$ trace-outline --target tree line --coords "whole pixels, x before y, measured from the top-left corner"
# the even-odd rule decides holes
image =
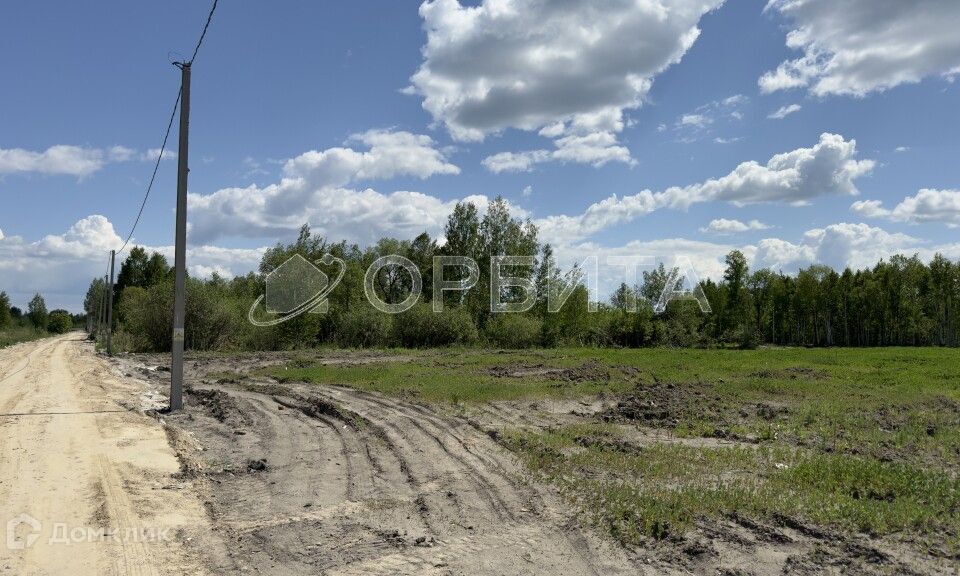
[[[0,332],[10,332],[16,330],[29,330],[41,333],[63,334],[82,324],[84,320],[84,315],[74,315],[63,309],[48,311],[45,300],[42,295],[37,294],[29,301],[26,313],[17,306],[12,306],[8,294],[0,290]],[[5,343],[7,338],[0,338]]]
[[[676,281],[677,273],[662,266],[644,272],[637,286],[621,285],[607,301],[595,303],[596,312],[590,313],[589,295],[580,269],[558,272],[551,245],[540,242],[535,224],[511,216],[507,203],[498,197],[483,215],[472,203],[458,203],[446,223],[442,245],[425,233],[411,240],[384,238],[369,247],[330,241],[304,226],[293,243],[279,243],[266,251],[256,272],[227,280],[215,274],[209,280],[187,279],[186,345],[195,350],[237,349],[254,350],[288,349],[326,344],[354,347],[392,346],[419,347],[480,344],[501,347],[605,346],[754,347],[761,345],[808,346],[957,346],[960,311],[960,265],[938,255],[928,264],[916,257],[896,256],[869,269],[836,271],[816,264],[791,275],[765,269],[750,271],[743,253],[729,253],[723,278],[699,283],[713,311],[705,315],[694,300],[674,300],[660,313],[653,306],[668,283]],[[172,271],[164,256],[135,247],[122,264],[114,290],[114,343],[123,350],[165,351],[170,349],[173,300]],[[266,276],[296,253],[312,262],[329,253],[347,263],[343,281],[328,295],[329,310],[321,314],[304,314],[274,327],[255,327],[245,320],[251,304],[264,293]],[[398,315],[383,314],[371,307],[364,293],[364,275],[373,262],[385,255],[403,255],[419,268],[423,281],[420,303]],[[500,255],[533,257],[535,266],[511,268],[509,275],[524,277],[536,287],[536,302],[525,313],[493,313],[490,309],[490,261]],[[470,291],[433,294],[434,256],[468,256],[479,264],[480,278]],[[402,303],[411,291],[411,277],[398,265],[383,267],[372,280],[378,298],[387,303]],[[106,286],[101,278],[92,281],[85,302],[86,313],[95,318]],[[552,290],[571,294],[558,314],[547,311],[548,294]],[[504,287],[501,297],[506,301],[522,299],[522,290]],[[444,280],[466,278],[466,270],[446,268]],[[432,311],[433,298],[443,298],[443,313]]]

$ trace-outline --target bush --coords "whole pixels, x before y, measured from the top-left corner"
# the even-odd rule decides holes
[[[503,348],[527,348],[539,346],[542,340],[543,322],[537,318],[522,314],[504,313],[494,315],[485,327],[484,335],[492,343]]]
[[[336,334],[336,340],[341,346],[352,347],[373,347],[389,345],[391,339],[393,323],[391,315],[380,312],[368,306],[359,306],[348,311],[341,316],[339,329]]]
[[[124,328],[136,336],[133,343],[137,350],[163,352],[171,350],[173,317],[173,283],[167,281],[147,288],[128,287],[122,292],[119,308],[120,317],[124,319]],[[214,350],[226,348],[240,320],[218,288],[198,280],[188,279],[187,285],[185,327],[185,348],[193,350]]]
[[[63,310],[55,310],[48,316],[47,330],[55,334],[63,334],[69,332],[73,327],[73,322],[69,313]]]
[[[395,338],[401,346],[413,348],[439,346],[462,345],[474,343],[478,338],[478,331],[469,314],[461,308],[447,308],[443,313],[435,313],[430,305],[418,304],[409,310],[395,317],[393,324]]]

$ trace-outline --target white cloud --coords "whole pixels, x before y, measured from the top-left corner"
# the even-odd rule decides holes
[[[910,150],[910,147],[904,146],[899,146],[894,150],[899,153],[906,152]]]
[[[960,244],[930,246],[926,242],[908,235],[893,233],[861,223],[839,223],[807,231],[798,242],[777,238],[766,238],[755,244],[718,243],[676,238],[648,241],[633,241],[621,246],[605,246],[593,243],[580,243],[557,246],[556,251],[559,265],[566,267],[596,254],[599,261],[599,294],[605,298],[622,282],[626,281],[622,267],[604,265],[609,257],[629,258],[640,262],[642,266],[652,266],[659,261],[671,266],[678,257],[688,258],[700,278],[721,279],[725,266],[724,257],[734,249],[743,252],[753,270],[768,268],[790,274],[815,264],[827,265],[839,271],[847,267],[855,270],[869,268],[897,254],[911,255],[918,254],[922,260],[929,261],[937,251],[952,259],[960,258]]]
[[[872,267],[882,259],[889,259],[891,255],[920,253],[924,258],[932,257],[933,251],[922,247],[923,241],[904,234],[890,232],[861,223],[839,223],[820,229],[814,229],[805,233],[802,242],[795,244],[779,239],[762,239],[758,244],[753,265],[757,267],[767,267],[794,273],[798,268],[815,264],[824,264],[837,269],[848,267],[859,269]]]
[[[720,5],[723,0],[667,0],[638,2],[631,0],[574,0],[559,2],[544,0],[485,0],[476,6],[463,6],[456,0],[425,1],[419,9],[428,35],[421,67],[411,78],[411,91],[424,97],[423,107],[457,139],[474,141],[506,128],[535,130],[561,122],[581,122],[597,115],[620,118],[624,110],[640,107],[656,75],[680,60],[699,35],[697,25],[702,15]]]
[[[423,62],[406,92],[423,96],[423,108],[457,140],[476,141],[510,128],[536,132],[555,141],[556,150],[524,151],[493,156],[486,164],[506,170],[529,170],[532,165],[552,160],[602,166],[610,162],[634,163],[627,148],[616,140],[625,125],[624,111],[640,108],[657,75],[679,61],[699,36],[698,21],[707,12],[722,4],[722,0],[573,0],[558,2],[547,0],[484,0],[477,6],[462,5],[458,0],[427,0],[419,7],[427,34]]]
[[[0,149],[0,174],[23,173],[61,174],[82,177],[88,176],[100,170],[106,162],[104,151],[99,149],[65,145],[55,145],[42,152],[35,152],[18,148],[10,149]]]
[[[721,219],[713,219],[708,226],[700,229],[701,232],[721,235],[725,235],[741,233],[749,231],[765,230],[771,227],[755,219],[745,223],[735,219]]]
[[[314,188],[297,179],[284,179],[281,183],[263,187],[232,188],[222,189],[210,195],[190,194],[191,226],[190,239],[205,245],[223,237],[246,237],[259,238],[283,236],[293,233],[304,223],[309,223],[317,232],[338,240],[369,242],[384,236],[407,238],[425,231],[435,235],[441,231],[457,200],[446,201],[419,192],[401,191],[384,194],[372,189],[358,190],[333,187]],[[485,196],[471,196],[465,198],[484,210],[489,200]]]
[[[631,158],[629,150],[618,143],[615,135],[609,132],[596,132],[589,134],[564,136],[555,140],[556,150],[540,150],[517,152],[503,152],[485,158],[481,163],[492,173],[513,172],[529,172],[538,164],[554,162],[590,164],[595,167],[600,167],[610,162],[619,162],[635,166],[635,160]]]
[[[78,221],[62,234],[51,234],[31,243],[18,236],[0,236],[0,278],[4,279],[0,290],[8,291],[15,303],[25,304],[33,294],[39,292],[45,296],[49,309],[60,307],[80,312],[84,295],[91,280],[104,274],[107,267],[109,250],[118,248],[124,240],[117,235],[113,226],[107,218],[101,215],[92,215]],[[227,277],[245,273],[257,268],[264,249],[236,249],[211,246],[192,246],[187,250],[191,274],[207,277],[213,270]],[[172,263],[174,247],[148,247],[147,251],[160,251]]]
[[[611,226],[629,221],[663,208],[685,209],[694,204],[712,201],[728,202],[739,206],[758,203],[785,203],[793,205],[802,205],[819,196],[832,195],[855,195],[859,193],[854,183],[855,179],[869,173],[875,164],[872,160],[856,160],[856,142],[837,135],[824,133],[816,145],[773,156],[765,165],[752,161],[742,163],[726,176],[683,187],[672,187],[662,192],[642,191],[637,194],[620,198],[615,195],[589,206],[583,214],[576,216],[551,216],[537,220],[544,237],[555,243],[568,243],[583,239]]]
[[[851,210],[859,215],[869,218],[880,218],[900,222],[907,222],[912,224],[931,223],[943,223],[952,228],[960,226],[960,190],[950,190],[922,189],[914,196],[909,196],[892,209],[884,208],[882,202],[878,200],[859,201],[852,204]]]
[[[552,152],[545,150],[535,150],[537,151],[514,152],[504,152],[495,154],[485,158],[482,162],[485,168],[494,173],[511,172],[527,172],[532,170],[535,165],[550,161],[552,158]]]
[[[526,198],[526,197],[530,197],[533,193],[533,188],[531,185],[527,185],[522,191],[521,195]],[[2,232],[0,232],[0,237],[2,237]]]
[[[681,116],[679,123],[682,126],[691,126],[701,128],[713,122],[712,119],[703,114],[685,114]]]
[[[956,31],[960,15],[960,3],[955,0],[916,0],[909,2],[894,0],[770,0],[766,8],[777,10],[791,20],[793,27],[787,36],[787,47],[804,53],[798,58],[781,63],[775,71],[768,72],[760,78],[759,84],[763,92],[806,87],[815,95],[844,94],[862,96],[870,92],[892,88],[901,84],[918,82],[924,78],[937,75],[950,78],[960,73],[960,36]]]
[[[144,152],[140,156],[140,160],[147,162],[155,162],[161,154],[161,148],[151,148]],[[177,159],[178,155],[169,149],[164,149],[162,153],[163,159],[164,161]]]
[[[801,110],[802,106],[795,104],[791,104],[789,105],[783,106],[768,116],[769,119],[782,119],[789,115],[797,112]]]
[[[191,240],[205,245],[224,237],[272,238],[292,234],[304,223],[310,223],[316,231],[334,238],[360,242],[373,241],[383,236],[411,237],[424,231],[438,236],[457,199],[446,200],[413,191],[382,193],[372,189],[356,190],[348,186],[358,181],[406,176],[425,178],[435,174],[456,174],[460,169],[448,162],[429,137],[403,133],[372,131],[350,138],[371,148],[366,152],[358,152],[350,148],[333,148],[320,152],[308,152],[286,162],[281,182],[265,186],[252,185],[245,188],[225,188],[208,195],[191,194],[189,198],[191,213]],[[467,197],[484,210],[489,199],[484,196]]]
[[[693,111],[680,115],[675,122],[673,129],[678,134],[679,142],[690,143],[695,142],[714,133],[717,125],[722,126],[741,120],[743,116],[742,108],[750,99],[740,93],[726,98],[709,102],[699,106]],[[715,137],[714,141],[718,143],[725,143],[737,140],[732,138]]]
[[[412,176],[422,179],[438,174],[459,174],[460,169],[447,161],[443,153],[435,147],[434,141],[428,136],[399,131],[372,130],[361,134],[355,134],[348,140],[347,144],[361,144],[369,147],[369,151],[359,152],[349,147],[336,147],[321,151],[309,151],[287,161],[284,166],[285,175],[292,178],[302,178],[315,186],[342,186],[356,181],[386,179],[402,176]]]
[[[731,250],[740,249],[751,259],[755,248],[751,246],[742,247],[732,244],[722,244],[679,238],[670,238],[648,241],[634,241],[618,246],[606,246],[594,243],[585,243],[555,246],[555,253],[558,266],[562,269],[568,269],[575,264],[582,264],[588,257],[597,256],[598,288],[599,298],[605,299],[623,282],[639,282],[642,278],[642,271],[651,269],[661,262],[668,266],[673,266],[679,257],[686,258],[701,279],[711,278],[718,280],[722,277],[725,257]],[[637,268],[634,278],[629,279],[623,265],[615,265],[616,258],[634,262]]]
[[[103,149],[68,145],[55,145],[42,152],[31,151],[19,148],[7,149],[0,149],[0,174],[27,173],[66,175],[85,178],[99,171],[109,163],[127,162],[136,159],[144,161],[155,161],[159,153],[159,149],[151,149],[141,154],[134,149],[119,145]],[[166,150],[163,159],[176,158],[176,153]]]
[[[107,156],[110,161],[115,162],[123,162],[131,160],[136,156],[136,150],[123,146],[117,145],[107,149]]]

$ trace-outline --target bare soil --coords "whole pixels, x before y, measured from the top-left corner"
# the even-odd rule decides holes
[[[124,575],[203,574],[208,572],[196,553],[200,547],[214,550],[217,545],[208,517],[187,481],[175,477],[180,466],[159,422],[134,408],[142,403],[143,385],[115,376],[80,335],[71,334],[0,349],[0,528],[8,528],[0,541],[0,575]],[[16,520],[28,517],[40,523],[36,527]]]

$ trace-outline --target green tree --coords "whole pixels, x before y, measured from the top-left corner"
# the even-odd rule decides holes
[[[48,330],[55,334],[63,334],[70,331],[73,327],[73,321],[69,311],[59,309],[51,312],[48,319]]]
[[[12,317],[10,311],[11,306],[9,298],[6,292],[0,291],[0,328],[4,328],[12,324]]]
[[[38,293],[31,300],[28,305],[28,313],[27,315],[34,327],[38,330],[43,331],[47,329],[48,313],[44,298]]]
[[[155,252],[149,256],[144,248],[138,246],[132,248],[128,256],[121,265],[114,287],[115,296],[119,298],[125,288],[132,286],[147,288],[162,282],[170,277],[171,269],[163,255]]]

